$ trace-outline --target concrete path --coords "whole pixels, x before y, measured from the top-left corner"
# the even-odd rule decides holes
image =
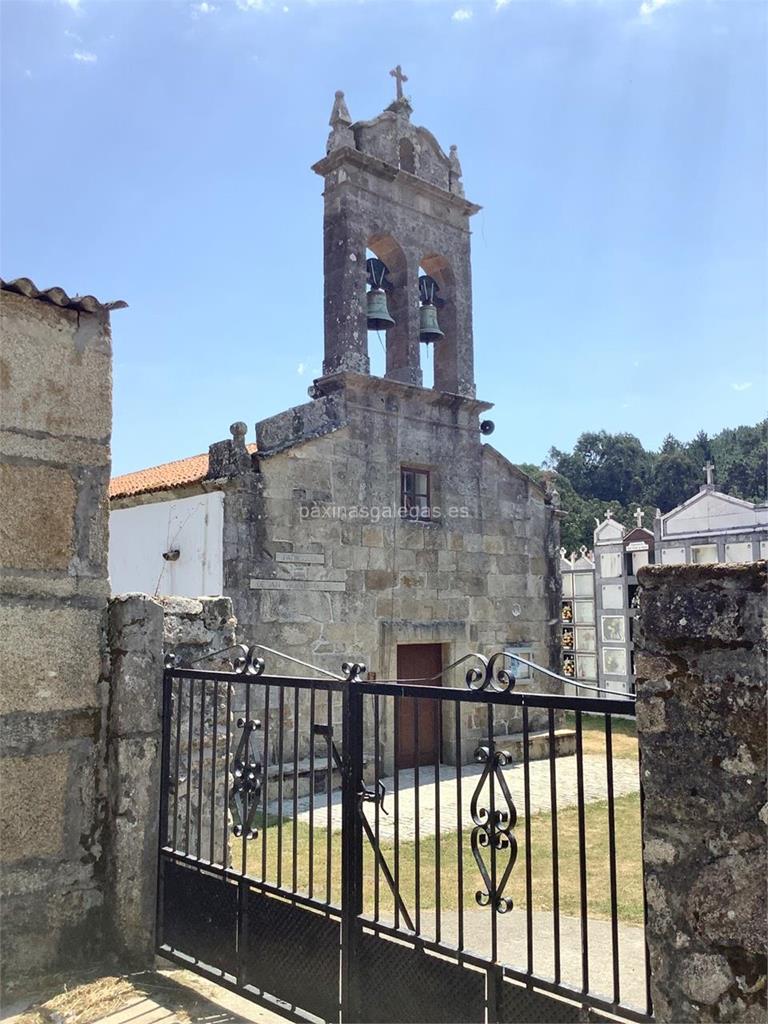
[[[645,1005],[645,945],[643,927],[619,924],[620,1000],[641,1010]],[[613,999],[613,971],[611,929],[609,921],[588,919],[589,993]],[[526,916],[524,911],[512,910],[508,914],[496,915],[498,960],[506,965],[525,971],[527,967],[527,947]],[[559,916],[560,938],[561,979],[564,984],[580,990],[582,986],[581,924],[579,918]],[[554,976],[554,925],[552,912],[533,912],[533,973],[538,977],[551,980]],[[491,948],[490,910],[472,909],[464,910],[464,948],[490,958]],[[449,944],[458,944],[458,925],[456,912],[441,917],[441,940]],[[435,911],[422,912],[420,925],[422,933],[435,938]]]
[[[433,834],[436,826],[435,811],[439,796],[441,834],[457,831],[458,798],[455,767],[443,765],[439,771],[439,785],[435,786],[435,768],[420,767],[418,791],[420,831],[422,835]],[[399,834],[401,840],[413,839],[415,832],[417,787],[413,768],[399,772]],[[577,805],[577,773],[575,755],[556,759],[557,809]],[[548,760],[530,762],[531,813],[550,813],[550,769]],[[584,801],[593,802],[607,799],[605,759],[598,755],[584,755]],[[614,758],[614,796],[618,797],[639,791],[639,776],[637,762],[629,758]],[[471,825],[470,802],[483,766],[472,764],[461,767],[461,822],[463,829]],[[380,814],[380,837],[385,840],[394,838],[394,777],[382,778],[386,791],[384,806],[388,814]],[[524,805],[523,764],[514,764],[503,770],[519,817],[523,817]],[[314,822],[316,827],[325,827],[327,820],[326,794],[316,794],[314,802]],[[341,830],[341,793],[336,790],[332,795],[331,824],[333,831]],[[297,801],[299,821],[309,823],[310,797],[302,797]],[[283,800],[283,814],[290,817],[293,812],[293,800]],[[373,824],[374,804],[365,804],[367,817]],[[280,806],[276,801],[269,804],[270,813],[277,814]],[[497,785],[497,808],[503,799]],[[484,792],[487,798],[489,782],[485,782]],[[480,806],[488,806],[487,800],[480,800]]]

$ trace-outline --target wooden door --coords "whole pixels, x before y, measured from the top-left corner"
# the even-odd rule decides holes
[[[440,702],[435,700],[405,698],[401,697],[396,700],[396,712],[398,720],[397,766],[402,769],[416,767],[418,746],[418,765],[434,765],[440,750]],[[397,646],[397,676],[399,680],[423,680],[423,685],[441,686],[441,678],[433,679],[442,669],[442,648],[440,644],[409,644]]]

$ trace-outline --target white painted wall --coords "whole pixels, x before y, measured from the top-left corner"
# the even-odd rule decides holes
[[[673,510],[663,518],[663,536],[668,537],[683,534],[708,533],[739,529],[752,529],[758,526],[759,521],[758,516],[759,509],[752,505],[719,493],[703,491],[686,506]]]
[[[223,586],[223,492],[217,491],[206,494],[114,510],[110,514],[109,569],[112,593],[138,592],[192,597],[221,595]],[[175,548],[181,552],[176,562],[163,560],[163,553]]]

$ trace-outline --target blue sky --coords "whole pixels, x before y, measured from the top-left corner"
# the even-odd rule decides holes
[[[209,0],[197,3],[70,0],[23,2],[3,2],[2,274],[131,304],[113,315],[115,358],[114,471],[121,472],[206,450],[238,418],[253,423],[303,400],[322,359],[322,183],[308,167],[323,154],[334,90],[344,89],[353,119],[374,117],[393,97],[389,68],[402,63],[416,121],[432,130],[444,147],[458,143],[468,197],[485,207],[473,220],[474,306],[478,396],[496,403],[494,444],[515,461],[540,462],[552,444],[567,449],[584,430],[631,431],[653,447],[670,431],[682,438],[760,419],[766,404],[766,10],[763,0],[568,0],[331,2],[322,0]]]

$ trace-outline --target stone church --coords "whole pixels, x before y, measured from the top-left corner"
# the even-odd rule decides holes
[[[231,439],[212,444],[208,453],[118,477],[112,480],[110,563],[113,593],[133,590],[190,596],[223,593],[233,599],[240,637],[336,672],[344,660],[363,660],[373,680],[426,678],[470,651],[512,650],[553,669],[559,665],[559,514],[549,495],[484,439],[494,425],[483,417],[492,405],[475,397],[469,220],[480,208],[465,197],[456,147],[446,154],[429,130],[411,123],[412,108],[397,79],[397,99],[373,120],[352,122],[342,92],[335,94],[326,155],[312,167],[324,184],[324,374],[309,388],[310,400],[255,424],[255,444],[248,444],[246,424],[233,423]],[[385,376],[370,375],[368,349],[372,327],[387,339]],[[421,363],[427,343],[433,346],[434,387],[424,387]],[[290,673],[292,668],[267,655],[268,670]],[[463,671],[442,685],[465,685]]]

